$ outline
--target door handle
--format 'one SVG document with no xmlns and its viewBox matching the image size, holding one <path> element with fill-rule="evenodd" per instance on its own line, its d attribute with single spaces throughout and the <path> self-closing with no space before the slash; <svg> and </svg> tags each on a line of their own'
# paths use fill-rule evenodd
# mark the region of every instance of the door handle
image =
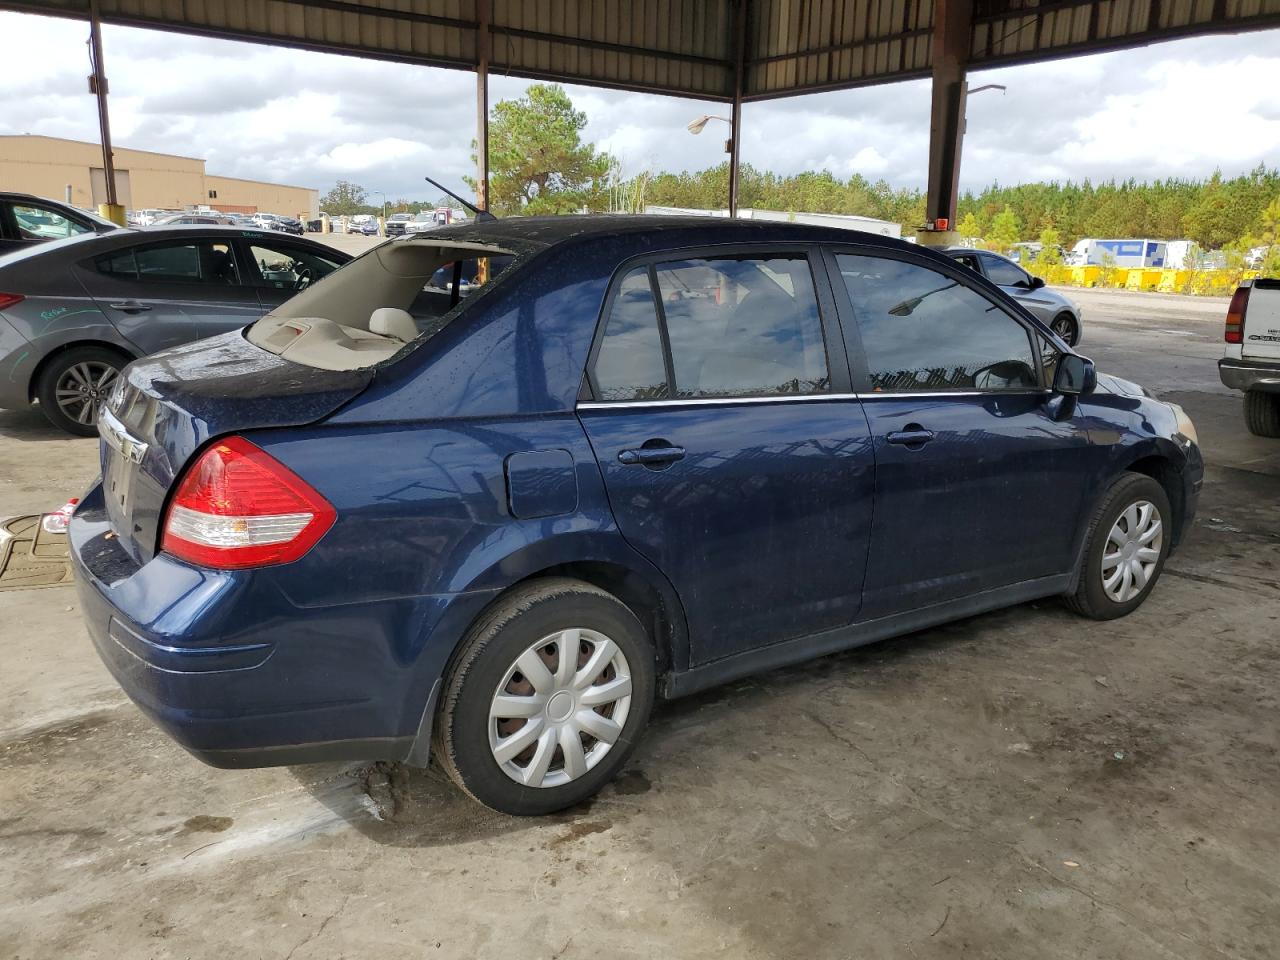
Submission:
<svg viewBox="0 0 1280 960">
<path fill-rule="evenodd" d="M 129 313 L 135 313 L 149 311 L 153 308 L 149 305 L 143 304 L 133 300 L 118 302 L 108 304 L 111 308 L 120 310 Z"/>
<path fill-rule="evenodd" d="M 667 464 L 678 461 L 684 458 L 686 453 L 684 448 L 676 446 L 657 446 L 626 449 L 619 452 L 617 457 L 619 462 L 625 465 L 643 465 L 650 466 Z"/>
<path fill-rule="evenodd" d="M 910 449 L 918 449 L 935 438 L 934 433 L 918 424 L 907 424 L 903 430 L 889 433 L 886 438 L 888 443 L 906 446 Z"/>
</svg>

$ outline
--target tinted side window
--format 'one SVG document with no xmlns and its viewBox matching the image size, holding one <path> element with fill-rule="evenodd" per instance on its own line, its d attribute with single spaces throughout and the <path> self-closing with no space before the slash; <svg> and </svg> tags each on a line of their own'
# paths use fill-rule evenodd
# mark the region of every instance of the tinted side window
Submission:
<svg viewBox="0 0 1280 960">
<path fill-rule="evenodd" d="M 674 369 L 675 395 L 680 398 L 758 396 L 819 393 L 829 389 L 827 359 L 815 291 L 806 256 L 791 256 L 685 260 L 659 264 L 656 270 Z"/>
<path fill-rule="evenodd" d="M 196 241 L 172 243 L 121 251 L 95 260 L 95 267 L 100 273 L 119 278 L 143 282 L 174 283 L 238 284 L 239 280 L 234 259 L 229 244 L 220 242 Z"/>
<path fill-rule="evenodd" d="M 1027 389 L 1039 387 L 1029 333 L 1023 326 L 996 305 L 958 281 L 925 267 L 897 260 L 841 254 L 836 257 L 855 312 L 873 391 L 918 391 Z"/>
<path fill-rule="evenodd" d="M 1025 272 L 1015 265 L 998 257 L 990 256 L 984 256 L 983 261 L 989 280 L 998 285 L 1006 286 L 1027 285 L 1028 276 Z"/>
<path fill-rule="evenodd" d="M 669 396 L 666 371 L 656 309 L 652 294 L 647 267 L 639 267 L 628 273 L 623 280 L 612 304 L 595 365 L 595 384 L 600 400 L 641 400 L 664 399 Z"/>
<path fill-rule="evenodd" d="M 963 254 L 959 255 L 953 255 L 955 259 L 964 266 L 970 269 L 980 273 L 977 257 L 971 254 Z"/>
</svg>

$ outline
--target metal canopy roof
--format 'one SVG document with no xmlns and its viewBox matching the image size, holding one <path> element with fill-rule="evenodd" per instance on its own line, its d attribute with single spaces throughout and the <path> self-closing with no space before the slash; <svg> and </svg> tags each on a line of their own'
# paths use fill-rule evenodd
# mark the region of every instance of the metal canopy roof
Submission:
<svg viewBox="0 0 1280 960">
<path fill-rule="evenodd" d="M 735 96 L 739 2 L 732 0 L 322 0 L 98 0 L 103 22 L 470 70 L 478 66 L 479 4 L 490 2 L 491 73 L 727 101 Z M 931 71 L 933 19 L 939 0 L 744 0 L 742 99 L 755 100 L 925 76 Z M 1034 61 L 1192 35 L 1280 26 L 1280 0 L 973 0 L 968 61 L 969 68 Z M 87 19 L 89 0 L 0 0 L 0 8 Z"/>
</svg>

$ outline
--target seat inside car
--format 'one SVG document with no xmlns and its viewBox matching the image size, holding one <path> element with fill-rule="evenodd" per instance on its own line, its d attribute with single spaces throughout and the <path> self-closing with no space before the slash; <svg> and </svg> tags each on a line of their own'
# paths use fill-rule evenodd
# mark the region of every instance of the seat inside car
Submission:
<svg viewBox="0 0 1280 960">
<path fill-rule="evenodd" d="M 418 336 L 419 331 L 412 315 L 406 310 L 393 307 L 381 307 L 374 310 L 370 317 L 368 330 L 373 333 L 394 338 L 403 342 L 409 342 Z"/>
</svg>

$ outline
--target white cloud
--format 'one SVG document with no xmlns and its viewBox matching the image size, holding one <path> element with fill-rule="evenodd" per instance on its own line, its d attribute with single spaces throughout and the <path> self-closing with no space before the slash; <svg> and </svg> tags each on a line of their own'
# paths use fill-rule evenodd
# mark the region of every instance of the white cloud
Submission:
<svg viewBox="0 0 1280 960">
<path fill-rule="evenodd" d="M 103 33 L 115 139 L 122 146 L 205 157 L 210 173 L 312 185 L 323 189 L 345 177 L 393 197 L 434 197 L 421 177 L 428 174 L 462 191 L 474 134 L 474 86 L 467 73 L 109 26 Z M 1274 93 L 1280 71 L 1280 31 L 1179 41 L 1124 52 L 974 73 L 971 84 L 1004 83 L 1008 91 L 979 93 L 970 99 L 961 184 L 968 187 L 1056 178 L 1206 176 L 1218 167 L 1230 175 L 1280 158 L 1280 101 Z M 926 80 L 745 105 L 742 137 L 743 161 L 782 174 L 824 168 L 843 178 L 855 172 L 899 186 L 923 187 L 927 171 L 929 88 Z M 41 51 L 41 57 L 0 57 L 0 132 L 97 139 L 96 111 L 83 79 L 89 71 L 84 23 L 0 12 L 0 31 L 9 50 Z M 570 86 L 575 105 L 588 116 L 587 137 L 619 158 L 624 172 L 701 169 L 721 163 L 727 126 L 712 122 L 701 136 L 688 135 L 684 125 L 702 113 L 727 113 L 725 105 Z M 493 99 L 519 96 L 527 82 L 494 76 Z"/>
</svg>

